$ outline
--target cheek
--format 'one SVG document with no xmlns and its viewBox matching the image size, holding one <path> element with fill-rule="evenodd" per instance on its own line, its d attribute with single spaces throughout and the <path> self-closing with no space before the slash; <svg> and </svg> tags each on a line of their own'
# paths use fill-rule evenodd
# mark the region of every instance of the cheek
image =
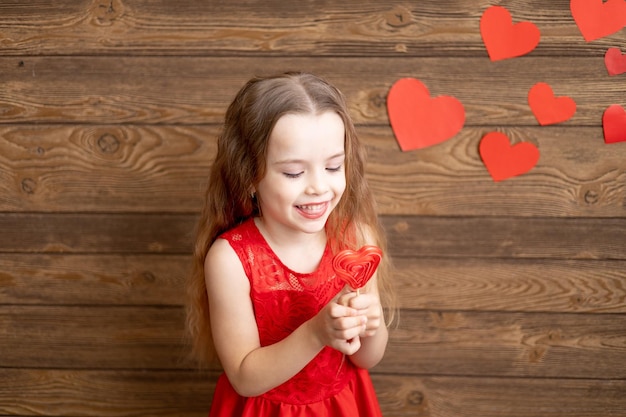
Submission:
<svg viewBox="0 0 626 417">
<path fill-rule="evenodd" d="M 283 177 L 276 177 L 273 183 L 272 182 L 272 187 L 268 187 L 266 190 L 266 195 L 271 198 L 273 202 L 278 203 L 282 203 L 291 202 L 299 197 L 301 193 L 301 188 L 293 181 L 287 180 Z"/>
<path fill-rule="evenodd" d="M 339 177 L 336 182 L 335 180 L 334 187 L 335 193 L 337 194 L 337 198 L 341 197 L 345 191 L 346 187 L 346 182 L 345 177 Z"/>
</svg>

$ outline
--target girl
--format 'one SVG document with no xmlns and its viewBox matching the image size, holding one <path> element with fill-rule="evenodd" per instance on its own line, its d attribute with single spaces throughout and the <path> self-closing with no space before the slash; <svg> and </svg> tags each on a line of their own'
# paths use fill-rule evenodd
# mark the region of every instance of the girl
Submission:
<svg viewBox="0 0 626 417">
<path fill-rule="evenodd" d="M 215 160 L 211 168 L 204 205 L 199 222 L 194 257 L 194 268 L 188 284 L 189 297 L 187 327 L 192 340 L 192 354 L 204 364 L 217 357 L 224 370 L 217 383 L 209 416 L 381 416 L 380 409 L 367 369 L 377 364 L 383 356 L 388 337 L 382 306 L 392 307 L 386 255 L 365 290 L 355 293 L 338 278 L 332 268 L 332 255 L 345 248 L 357 249 L 366 244 L 376 245 L 386 252 L 385 238 L 376 214 L 374 199 L 364 176 L 364 149 L 359 142 L 342 94 L 337 89 L 318 77 L 304 73 L 288 73 L 250 80 L 239 92 L 227 110 Z"/>
</svg>

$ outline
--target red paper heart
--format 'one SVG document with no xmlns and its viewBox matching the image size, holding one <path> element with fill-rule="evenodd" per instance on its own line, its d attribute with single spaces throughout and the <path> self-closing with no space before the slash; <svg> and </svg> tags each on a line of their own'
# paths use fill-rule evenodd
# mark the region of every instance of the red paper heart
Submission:
<svg viewBox="0 0 626 417">
<path fill-rule="evenodd" d="M 563 122 L 571 118 L 576 113 L 576 102 L 571 98 L 566 96 L 560 97 L 555 97 L 551 86 L 545 83 L 536 83 L 530 90 L 528 94 L 528 101 L 532 111 L 541 126 Z"/>
<path fill-rule="evenodd" d="M 571 14 L 584 38 L 588 42 L 610 35 L 622 29 L 626 24 L 626 2 L 623 0 L 570 0 L 570 6 Z"/>
<path fill-rule="evenodd" d="M 485 166 L 495 182 L 501 181 L 527 172 L 535 166 L 539 158 L 539 151 L 537 147 L 531 143 L 527 142 L 521 142 L 511 146 L 508 136 L 498 132 L 492 132 L 485 135 L 482 139 L 479 146 L 479 152 L 483 161 Z"/>
<path fill-rule="evenodd" d="M 418 80 L 413 78 L 404 78 L 395 82 L 388 93 L 387 106 L 391 127 L 402 150 L 406 151 L 428 147 L 446 141 L 458 133 L 464 125 L 465 119 L 465 111 L 461 102 L 454 97 L 446 96 L 440 96 L 432 98 L 426 86 Z"/>
<path fill-rule="evenodd" d="M 382 250 L 376 246 L 370 245 L 366 245 L 357 251 L 353 251 L 348 249 L 338 252 L 333 259 L 333 268 L 338 276 L 346 282 L 352 289 L 356 290 L 363 287 L 373 275 L 377 268 L 382 258 Z"/>
<path fill-rule="evenodd" d="M 620 48 L 609 48 L 605 54 L 605 65 L 610 76 L 618 75 L 626 72 L 626 54 L 622 54 Z"/>
<path fill-rule="evenodd" d="M 511 15 L 507 9 L 501 6 L 490 6 L 483 14 L 480 20 L 480 32 L 491 61 L 496 61 L 520 56 L 528 53 L 535 49 L 540 40 L 540 31 L 532 22 L 522 22 L 513 24 Z"/>
<path fill-rule="evenodd" d="M 606 144 L 621 142 L 626 142 L 626 110 L 619 105 L 615 104 L 608 107 L 605 111 L 602 118 L 604 135 L 604 140 Z"/>
</svg>

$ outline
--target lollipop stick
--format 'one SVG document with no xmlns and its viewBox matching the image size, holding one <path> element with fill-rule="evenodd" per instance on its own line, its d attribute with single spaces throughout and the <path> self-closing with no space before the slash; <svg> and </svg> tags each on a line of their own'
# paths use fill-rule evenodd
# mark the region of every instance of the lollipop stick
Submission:
<svg viewBox="0 0 626 417">
<path fill-rule="evenodd" d="M 340 372 L 343 365 L 344 364 L 346 355 L 344 354 L 343 353 L 342 359 L 337 370 L 336 377 L 339 375 L 339 371 Z"/>
</svg>

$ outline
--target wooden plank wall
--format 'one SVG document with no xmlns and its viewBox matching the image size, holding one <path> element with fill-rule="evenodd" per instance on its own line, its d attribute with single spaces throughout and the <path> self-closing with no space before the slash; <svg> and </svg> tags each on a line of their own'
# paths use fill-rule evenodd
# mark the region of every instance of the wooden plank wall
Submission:
<svg viewBox="0 0 626 417">
<path fill-rule="evenodd" d="M 626 106 L 626 75 L 609 77 L 602 61 L 607 48 L 626 45 L 626 30 L 587 44 L 570 15 L 568 0 L 443 0 L 393 1 L 363 0 L 304 2 L 228 0 L 35 0 L 0 4 L 0 416 L 205 416 L 209 407 L 216 372 L 199 373 L 183 358 L 183 281 L 189 269 L 192 232 L 223 111 L 241 85 L 251 76 L 301 68 L 325 76 L 346 93 L 358 129 L 369 150 L 368 176 L 377 194 L 395 262 L 402 312 L 385 359 L 372 373 L 385 416 L 473 417 L 626 416 L 626 144 L 603 144 L 601 114 L 611 103 Z M 401 153 L 388 123 L 385 102 L 390 85 L 403 76 L 421 79 L 434 95 L 454 95 L 466 106 L 466 125 L 456 137 L 430 149 Z M 491 5 L 506 5 L 515 21 L 530 20 L 542 31 L 541 43 L 530 55 L 498 62 L 490 62 L 478 31 L 481 13 Z M 539 164 L 527 174 L 496 184 L 490 179 L 476 150 L 481 136 L 490 131 L 505 132 L 513 141 L 530 141 L 541 149 Z M 527 104 L 527 91 L 537 82 L 549 82 L 558 94 L 575 98 L 578 112 L 566 123 L 540 128 Z"/>
</svg>

